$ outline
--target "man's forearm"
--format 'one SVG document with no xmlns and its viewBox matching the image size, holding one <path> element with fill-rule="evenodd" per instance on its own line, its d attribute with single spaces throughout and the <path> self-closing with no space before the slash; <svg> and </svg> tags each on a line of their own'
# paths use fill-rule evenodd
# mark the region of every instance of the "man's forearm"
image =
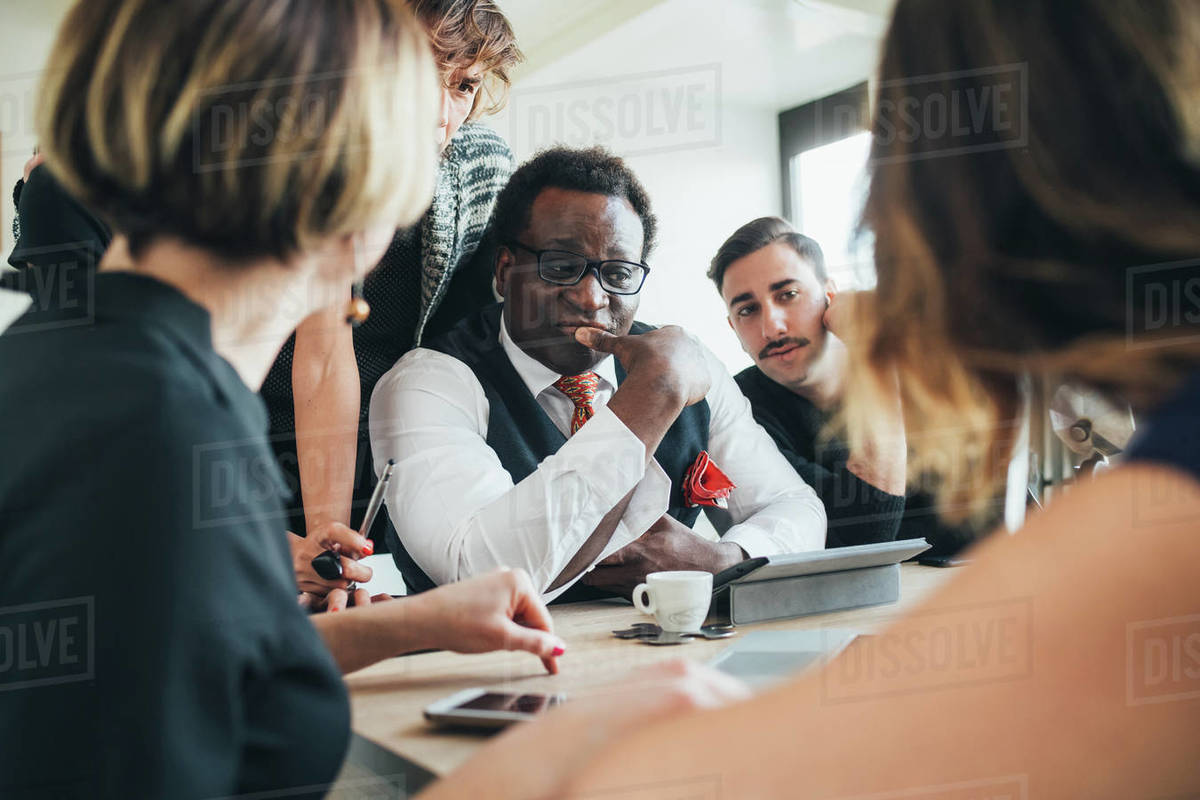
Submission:
<svg viewBox="0 0 1200 800">
<path fill-rule="evenodd" d="M 645 445 L 647 465 L 650 461 L 666 433 L 684 407 L 683 401 L 655 381 L 630 374 L 610 400 L 607 407 Z M 616 506 L 607 513 L 586 541 L 548 588 L 552 592 L 577 576 L 596 560 L 609 542 L 633 495 L 632 489 Z"/>
<path fill-rule="evenodd" d="M 646 463 L 650 462 L 667 431 L 685 407 L 685 402 L 668 382 L 659 380 L 658 376 L 645 376 L 631 373 L 606 405 L 638 439 L 642 441 L 646 449 Z"/>
<path fill-rule="evenodd" d="M 516 483 L 486 439 L 487 417 L 480 417 L 475 397 L 484 395 L 474 376 L 463 376 L 461 364 L 447 355 L 419 350 L 402 360 L 398 375 L 384 376 L 374 394 L 371 411 L 372 445 L 377 457 L 394 456 L 398 461 L 387 500 L 394 525 L 408 552 L 436 584 L 448 583 L 502 566 L 525 568 L 539 591 L 549 591 L 578 575 L 604 551 L 628 510 L 616 510 L 624 498 L 642 483 L 654 452 L 684 405 L 677 392 L 657 386 L 633 369 L 609 402 L 587 424 Z M 664 509 L 670 481 L 659 470 L 652 494 L 662 493 Z M 633 527 L 649 526 L 662 509 L 643 510 Z"/>
</svg>

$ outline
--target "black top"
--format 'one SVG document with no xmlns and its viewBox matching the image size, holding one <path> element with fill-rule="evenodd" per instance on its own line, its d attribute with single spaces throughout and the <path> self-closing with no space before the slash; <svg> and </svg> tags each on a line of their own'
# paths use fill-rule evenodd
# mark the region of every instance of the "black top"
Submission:
<svg viewBox="0 0 1200 800">
<path fill-rule="evenodd" d="M 367 320 L 353 331 L 353 346 L 360 389 L 360 402 L 352 513 L 350 524 L 357 528 L 375 481 L 366 417 L 371 395 L 377 381 L 412 346 L 420 315 L 420 275 L 400 254 L 419 250 L 419 230 L 398 231 L 385 257 L 364 281 L 363 296 L 372 310 Z M 261 394 L 268 410 L 272 445 L 292 498 L 287 519 L 288 530 L 305 533 L 295 432 L 295 418 L 292 376 L 295 333 L 286 342 L 264 381 Z"/>
<path fill-rule="evenodd" d="M 1184 382 L 1167 401 L 1139 420 L 1139 429 L 1127 452 L 1127 461 L 1147 461 L 1167 465 L 1188 473 L 1200 481 L 1200 371 Z"/>
<path fill-rule="evenodd" d="M 93 323 L 31 332 L 19 325 L 0 338 L 0 437 L 5 449 L 0 471 L 0 727 L 0 797 L 154 798 L 216 797 L 282 790 L 289 797 L 321 794 L 338 770 L 348 741 L 349 705 L 336 665 L 296 601 L 296 586 L 281 523 L 280 478 L 265 440 L 266 416 L 261 402 L 212 348 L 209 313 L 169 286 L 146 277 L 116 273 L 97 276 Z"/>
<path fill-rule="evenodd" d="M 493 304 L 463 320 L 446 334 L 434 338 L 425 346 L 460 360 L 470 368 L 480 383 L 489 404 L 487 442 L 515 484 L 534 472 L 544 460 L 558 451 L 568 440 L 538 403 L 508 358 L 499 340 L 502 304 Z M 667 513 L 689 527 L 694 526 L 701 508 L 687 506 L 682 493 L 683 476 L 702 450 L 707 449 L 711 408 L 705 400 L 684 409 L 665 434 L 653 456 L 672 482 Z M 392 528 L 388 530 L 389 547 L 410 591 L 425 591 L 435 585 L 408 554 Z M 637 335 L 653 330 L 652 326 L 635 322 L 630 333 Z M 625 379 L 626 373 L 618 361 L 615 372 L 618 385 Z M 569 591 L 562 596 L 567 601 L 582 599 L 581 593 Z"/>
<path fill-rule="evenodd" d="M 824 503 L 828 519 L 827 548 L 896 540 L 905 506 L 905 497 L 887 493 L 864 481 L 847 469 L 848 447 L 839 440 L 820 441 L 819 434 L 829 419 L 814 404 L 770 379 L 755 365 L 738 374 L 735 379 L 751 404 L 755 419 L 775 441 L 781 452 Z"/>
<path fill-rule="evenodd" d="M 357 530 L 376 481 L 367 421 L 370 398 L 379 379 L 415 344 L 414 340 L 421 312 L 421 274 L 408 262 L 421 248 L 418 228 L 398 232 L 386 255 L 364 281 L 363 296 L 372 309 L 366 321 L 353 331 L 353 345 L 360 388 L 360 404 L 353 495 L 350 523 Z M 295 433 L 294 397 L 291 389 L 295 333 L 286 342 L 264 382 L 261 394 L 268 410 L 271 442 L 292 499 L 287 512 L 287 528 L 302 535 L 305 531 Z M 426 328 L 427 333 L 442 333 L 467 314 L 492 302 L 489 273 L 482 266 L 490 254 L 480 249 L 456 275 Z M 379 519 L 370 538 L 385 546 L 386 525 Z"/>
<path fill-rule="evenodd" d="M 370 396 L 377 381 L 405 353 L 412 348 L 421 312 L 420 276 L 400 254 L 420 250 L 418 227 L 398 232 L 379 265 L 369 273 L 364 282 L 363 296 L 372 310 L 367 319 L 353 331 L 354 351 L 357 363 L 360 386 L 359 426 L 365 431 Z M 286 342 L 264 382 L 262 394 L 267 403 L 271 429 L 275 433 L 294 432 L 295 420 L 292 392 L 292 369 L 295 340 L 294 335 Z"/>
<path fill-rule="evenodd" d="M 23 323 L 26 330 L 40 329 L 44 316 L 50 325 L 63 321 L 58 312 L 66 312 L 76 321 L 86 321 L 90 314 L 90 294 L 96 267 L 112 239 L 112 233 L 108 226 L 89 212 L 69 195 L 53 177 L 45 165 L 39 165 L 32 171 L 19 196 L 13 225 L 21 232 L 8 259 L 15 270 L 0 273 L 0 287 L 27 293 L 33 297 L 31 313 Z"/>
<path fill-rule="evenodd" d="M 54 178 L 47 167 L 43 164 L 34 168 L 16 198 L 16 220 L 20 221 L 20 235 L 9 258 L 10 265 L 19 269 L 31 264 L 42 267 L 58 264 L 70 259 L 96 261 L 106 250 L 113 237 L 111 228 L 76 201 Z"/>
<path fill-rule="evenodd" d="M 846 469 L 848 449 L 845 443 L 835 439 L 823 442 L 818 437 L 830 418 L 808 401 L 768 378 L 756 367 L 750 367 L 735 377 L 751 404 L 755 418 L 773 438 L 782 453 L 825 504 L 828 520 L 827 547 L 834 547 L 899 539 L 925 538 L 932 548 L 923 555 L 955 555 L 996 527 L 1002 519 L 1002 505 L 996 504 L 984 517 L 957 524 L 942 522 L 934 495 L 925 491 L 912 491 L 905 497 L 888 494 L 865 482 Z"/>
</svg>

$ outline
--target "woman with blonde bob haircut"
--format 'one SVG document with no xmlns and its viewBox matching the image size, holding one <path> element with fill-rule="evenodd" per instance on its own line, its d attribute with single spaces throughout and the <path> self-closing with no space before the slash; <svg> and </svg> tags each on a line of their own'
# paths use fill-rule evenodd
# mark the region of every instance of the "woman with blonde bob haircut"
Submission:
<svg viewBox="0 0 1200 800">
<path fill-rule="evenodd" d="M 899 379 L 915 469 L 940 470 L 946 500 L 966 512 L 992 496 L 1011 448 L 1003 442 L 1021 404 L 1023 377 L 1078 379 L 1134 405 L 1140 428 L 1120 465 L 1060 495 L 1013 536 L 992 536 L 975 549 L 973 563 L 910 614 L 872 637 L 860 638 L 828 666 L 747 702 L 648 724 L 602 724 L 622 711 L 582 713 L 570 705 L 497 741 L 428 797 L 468 796 L 474 786 L 505 786 L 488 796 L 638 798 L 681 794 L 766 798 L 903 798 L 928 797 L 1143 798 L 1194 797 L 1200 790 L 1200 356 L 1195 327 L 1200 307 L 1200 5 L 1191 0 L 1076 0 L 899 0 L 884 44 L 865 220 L 876 236 L 877 292 L 856 310 L 849 424 L 857 435 L 876 414 L 880 389 Z M 956 142 L 945 127 L 921 130 L 920 107 L 980 104 L 985 95 L 1006 106 Z M 560 771 L 521 778 L 510 765 L 527 753 L 553 752 Z M 904 107 L 917 128 L 896 125 Z"/>
<path fill-rule="evenodd" d="M 85 318 L 71 308 L 0 336 L 0 437 L 6 452 L 0 471 L 0 555 L 6 567 L 0 606 L 33 614 L 42 661 L 21 661 L 21 691 L 0 691 L 0 728 L 11 732 L 0 749 L 0 796 L 9 797 L 163 798 L 321 795 L 339 769 L 349 737 L 349 707 L 339 673 L 415 649 L 529 650 L 553 672 L 563 647 L 526 575 L 506 570 L 409 599 L 371 604 L 309 620 L 300 607 L 284 529 L 282 482 L 266 437 L 267 414 L 255 393 L 284 339 L 307 314 L 332 303 L 344 304 L 350 285 L 379 260 L 395 229 L 419 218 L 430 201 L 436 165 L 437 75 L 421 29 L 401 0 L 187 0 L 79 0 L 62 23 L 39 99 L 38 128 L 47 166 L 71 194 L 111 224 L 118 236 L 102 260 Z"/>
</svg>

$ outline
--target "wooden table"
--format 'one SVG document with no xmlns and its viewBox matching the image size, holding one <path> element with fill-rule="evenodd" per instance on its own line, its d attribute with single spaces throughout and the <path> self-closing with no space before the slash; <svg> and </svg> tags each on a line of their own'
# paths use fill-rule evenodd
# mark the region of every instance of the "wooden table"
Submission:
<svg viewBox="0 0 1200 800">
<path fill-rule="evenodd" d="M 681 656 L 704 662 L 711 659 L 735 640 L 702 641 L 674 647 L 656 647 L 612 637 L 611 631 L 642 621 L 652 621 L 628 605 L 614 601 L 551 606 L 556 632 L 567 642 L 567 653 L 560 661 L 560 675 L 546 676 L 539 660 L 530 655 L 504 652 L 470 656 L 444 652 L 434 652 L 391 659 L 347 676 L 359 752 L 377 746 L 418 768 L 415 773 L 439 775 L 453 770 L 488 740 L 485 735 L 439 730 L 426 724 L 421 711 L 432 702 L 460 690 L 473 687 L 519 692 L 563 692 L 577 697 L 619 680 L 635 667 Z M 739 631 L 802 629 L 842 627 L 870 633 L 887 623 L 950 577 L 955 571 L 908 564 L 901 566 L 901 598 L 898 603 L 740 627 Z M 409 790 L 420 788 L 409 781 Z"/>
</svg>

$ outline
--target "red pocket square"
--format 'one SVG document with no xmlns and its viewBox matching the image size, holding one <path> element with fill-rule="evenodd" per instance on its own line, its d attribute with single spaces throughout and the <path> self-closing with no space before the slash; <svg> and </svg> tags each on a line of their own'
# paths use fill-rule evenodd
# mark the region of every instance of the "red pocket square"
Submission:
<svg viewBox="0 0 1200 800">
<path fill-rule="evenodd" d="M 707 506 L 725 508 L 727 497 L 736 486 L 715 464 L 706 451 L 701 451 L 697 458 L 685 473 L 682 490 L 685 502 L 688 507 Z"/>
</svg>

